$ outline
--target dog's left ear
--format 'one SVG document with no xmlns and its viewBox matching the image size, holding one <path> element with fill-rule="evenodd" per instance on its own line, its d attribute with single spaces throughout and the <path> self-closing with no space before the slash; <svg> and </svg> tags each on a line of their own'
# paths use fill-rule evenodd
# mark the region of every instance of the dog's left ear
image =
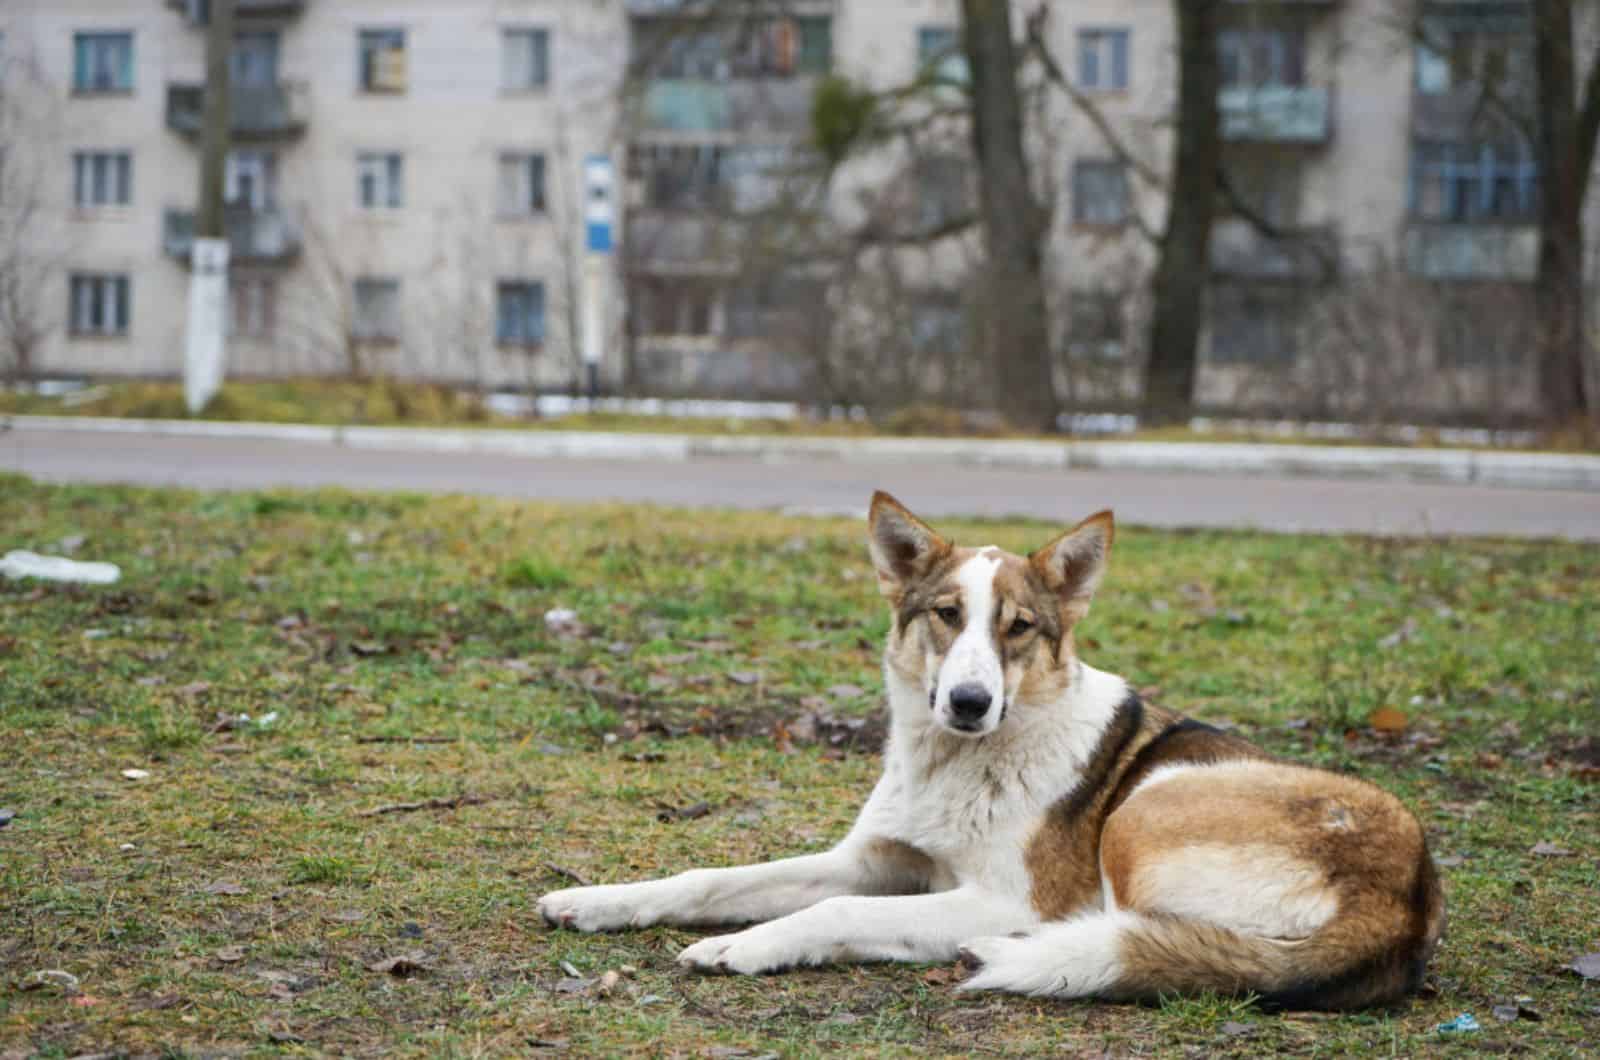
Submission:
<svg viewBox="0 0 1600 1060">
<path fill-rule="evenodd" d="M 1070 625 L 1084 618 L 1106 567 L 1114 536 L 1114 518 L 1109 509 L 1091 516 L 1030 556 L 1030 562 L 1045 583 L 1062 601 L 1065 622 Z"/>
</svg>

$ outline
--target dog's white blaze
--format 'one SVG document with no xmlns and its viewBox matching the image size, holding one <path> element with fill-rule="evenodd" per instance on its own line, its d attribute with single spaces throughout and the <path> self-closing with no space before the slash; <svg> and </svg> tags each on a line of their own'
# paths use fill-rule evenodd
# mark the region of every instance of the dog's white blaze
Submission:
<svg viewBox="0 0 1600 1060">
<path fill-rule="evenodd" d="M 1312 935 L 1338 912 L 1338 898 L 1329 885 L 1324 872 L 1316 865 L 1297 858 L 1278 847 L 1261 843 L 1227 844 L 1192 844 L 1162 855 L 1138 874 L 1134 887 L 1147 911 L 1211 922 L 1245 934 L 1278 939 L 1301 939 Z"/>
<path fill-rule="evenodd" d="M 947 655 L 939 671 L 936 707 L 942 718 L 950 718 L 950 690 L 961 684 L 976 683 L 988 690 L 991 698 L 989 713 L 985 716 L 980 732 L 991 732 L 997 723 L 1004 695 L 1003 667 L 994 646 L 993 627 L 995 594 L 994 577 L 1002 562 L 992 547 L 981 551 L 957 569 L 955 580 L 960 588 L 965 625 Z"/>
</svg>

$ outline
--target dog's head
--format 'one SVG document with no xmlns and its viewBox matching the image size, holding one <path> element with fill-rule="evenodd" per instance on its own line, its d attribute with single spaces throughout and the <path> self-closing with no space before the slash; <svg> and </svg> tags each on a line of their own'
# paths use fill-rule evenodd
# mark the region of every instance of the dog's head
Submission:
<svg viewBox="0 0 1600 1060">
<path fill-rule="evenodd" d="M 1026 558 L 991 547 L 957 548 L 884 492 L 874 494 L 869 515 L 869 543 L 880 589 L 892 607 L 893 623 L 885 659 L 892 672 L 908 684 L 920 684 L 936 725 L 963 736 L 980 737 L 995 731 L 1009 711 L 1057 702 L 1070 683 L 1074 657 L 1071 632 L 1086 613 L 1104 569 L 1115 533 L 1110 511 L 1097 513 Z"/>
</svg>

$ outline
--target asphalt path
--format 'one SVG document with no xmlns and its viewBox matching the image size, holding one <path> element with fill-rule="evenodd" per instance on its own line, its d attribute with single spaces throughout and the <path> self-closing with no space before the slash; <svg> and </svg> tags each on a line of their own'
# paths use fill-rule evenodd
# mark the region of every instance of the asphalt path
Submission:
<svg viewBox="0 0 1600 1060">
<path fill-rule="evenodd" d="M 54 482 L 121 483 L 223 490 L 290 486 L 475 493 L 555 501 L 607 501 L 860 515 L 873 489 L 889 489 L 910 507 L 926 515 L 1028 516 L 1065 523 L 1110 506 L 1122 522 L 1161 527 L 1230 527 L 1292 532 L 1344 532 L 1413 535 L 1500 535 L 1600 541 L 1600 493 L 1395 482 L 1086 470 L 1029 470 L 889 461 L 707 459 L 690 461 L 543 459 L 493 454 L 362 450 L 319 443 L 14 429 L 0 434 L 0 469 Z"/>
</svg>

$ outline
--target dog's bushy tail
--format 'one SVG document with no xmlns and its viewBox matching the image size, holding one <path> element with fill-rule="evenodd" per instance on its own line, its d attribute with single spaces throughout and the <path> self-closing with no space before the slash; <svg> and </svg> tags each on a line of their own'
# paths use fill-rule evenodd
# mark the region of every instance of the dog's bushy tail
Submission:
<svg viewBox="0 0 1600 1060">
<path fill-rule="evenodd" d="M 1393 1002 L 1420 986 L 1427 963 L 1443 931 L 1443 901 L 1433 866 L 1425 856 L 1411 904 L 1379 912 L 1339 916 L 1307 938 L 1286 940 L 1247 935 L 1219 925 L 1187 917 L 1120 910 L 1091 914 L 1045 927 L 1023 939 L 978 940 L 964 951 L 963 959 L 975 972 L 963 986 L 1057 997 L 1097 996 L 1121 1000 L 1153 1000 L 1161 997 L 1206 992 L 1238 996 L 1253 995 L 1269 1008 L 1354 1009 Z"/>
</svg>

